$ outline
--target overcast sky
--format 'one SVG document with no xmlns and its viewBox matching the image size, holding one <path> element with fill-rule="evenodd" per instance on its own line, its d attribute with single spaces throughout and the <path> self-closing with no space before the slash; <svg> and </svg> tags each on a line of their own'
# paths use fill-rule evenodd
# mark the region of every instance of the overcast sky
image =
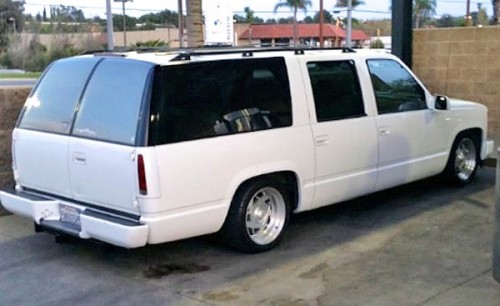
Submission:
<svg viewBox="0 0 500 306">
<path fill-rule="evenodd" d="M 106 0 L 26 0 L 25 8 L 27 13 L 35 14 L 43 11 L 44 5 L 48 10 L 50 5 L 60 5 L 74 6 L 83 10 L 87 17 L 99 16 L 104 19 L 105 15 Z M 254 14 L 264 19 L 286 17 L 291 15 L 290 10 L 284 9 L 280 10 L 278 14 L 273 13 L 274 6 L 279 0 L 227 0 L 234 12 L 242 14 L 244 7 L 248 6 L 257 13 Z M 138 16 L 151 12 L 157 12 L 166 9 L 177 11 L 177 0 L 133 0 L 133 2 L 126 3 L 127 15 Z M 365 4 L 358 7 L 352 15 L 356 18 L 361 19 L 390 18 L 389 8 L 391 0 L 364 0 Z M 466 5 L 466 0 L 437 0 L 437 15 L 450 14 L 456 16 L 465 15 Z M 478 3 L 481 3 L 490 16 L 492 11 L 491 4 L 491 0 L 471 0 L 471 11 L 476 11 Z M 313 6 L 308 9 L 310 16 L 319 10 L 319 0 L 312 0 Z M 334 10 L 335 0 L 324 0 L 325 9 L 331 12 Z M 112 3 L 113 9 L 113 13 L 121 14 L 121 3 Z M 216 0 L 203 0 L 204 7 L 208 6 L 212 3 Z M 298 18 L 303 18 L 305 14 L 301 14 Z M 340 15 L 345 15 L 345 12 L 341 12 Z"/>
</svg>

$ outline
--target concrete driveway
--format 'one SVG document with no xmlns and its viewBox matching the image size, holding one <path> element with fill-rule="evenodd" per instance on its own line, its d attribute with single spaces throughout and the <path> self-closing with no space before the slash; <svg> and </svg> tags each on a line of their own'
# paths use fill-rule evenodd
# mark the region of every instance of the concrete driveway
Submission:
<svg viewBox="0 0 500 306">
<path fill-rule="evenodd" d="M 295 216 L 281 246 L 272 251 L 257 255 L 240 254 L 225 247 L 209 236 L 134 250 L 128 250 L 81 241 L 69 244 L 55 244 L 51 235 L 33 233 L 31 222 L 14 216 L 0 217 L 0 305 L 468 305 L 500 305 L 500 286 L 491 277 L 491 251 L 494 210 L 494 168 L 485 168 L 470 186 L 460 189 L 445 186 L 436 178 L 423 181 L 334 206 Z"/>
</svg>

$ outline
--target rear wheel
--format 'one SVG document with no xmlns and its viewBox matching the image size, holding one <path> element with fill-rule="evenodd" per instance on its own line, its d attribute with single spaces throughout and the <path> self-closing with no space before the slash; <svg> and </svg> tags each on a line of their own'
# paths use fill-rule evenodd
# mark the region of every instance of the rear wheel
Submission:
<svg viewBox="0 0 500 306">
<path fill-rule="evenodd" d="M 458 136 L 453 145 L 445 172 L 445 174 L 452 183 L 456 185 L 464 185 L 470 182 L 476 174 L 479 163 L 479 152 L 477 139 L 470 133 L 465 133 Z"/>
<path fill-rule="evenodd" d="M 226 221 L 221 232 L 227 243 L 236 248 L 242 251 L 250 253 L 262 252 L 270 249 L 276 246 L 282 238 L 290 216 L 290 204 L 289 197 L 284 187 L 280 183 L 267 179 L 262 179 L 251 182 L 240 188 L 233 199 Z"/>
</svg>

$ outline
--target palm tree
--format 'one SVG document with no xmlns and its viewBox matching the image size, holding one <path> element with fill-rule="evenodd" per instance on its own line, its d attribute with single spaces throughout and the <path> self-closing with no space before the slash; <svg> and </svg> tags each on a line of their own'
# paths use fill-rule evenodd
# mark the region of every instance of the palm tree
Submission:
<svg viewBox="0 0 500 306">
<path fill-rule="evenodd" d="M 298 9 L 304 10 L 304 12 L 306 12 L 308 7 L 312 6 L 312 1 L 310 0 L 280 0 L 280 2 L 275 5 L 274 12 L 276 13 L 278 9 L 285 7 L 293 10 L 293 45 L 296 46 L 297 44 L 298 39 L 297 16 Z"/>
<path fill-rule="evenodd" d="M 339 7 L 347 7 L 348 5 L 347 0 L 337 0 L 336 5 L 334 6 Z M 360 5 L 363 5 L 364 3 L 364 1 L 358 0 L 352 0 L 352 7 L 354 8 Z"/>
<path fill-rule="evenodd" d="M 200 47 L 204 45 L 203 36 L 203 31 L 202 8 L 202 0 L 186 0 L 186 10 L 187 8 L 186 16 L 186 20 L 188 39 L 188 47 Z"/>
<path fill-rule="evenodd" d="M 435 14 L 436 4 L 436 0 L 414 0 L 413 7 L 413 11 L 415 23 L 415 28 L 419 28 L 421 21 L 421 20 L 434 14 Z"/>
</svg>

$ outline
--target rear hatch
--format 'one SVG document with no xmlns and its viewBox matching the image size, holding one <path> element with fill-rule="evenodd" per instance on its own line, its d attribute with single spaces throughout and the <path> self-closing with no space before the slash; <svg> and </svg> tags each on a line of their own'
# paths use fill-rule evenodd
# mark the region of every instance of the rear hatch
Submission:
<svg viewBox="0 0 500 306">
<path fill-rule="evenodd" d="M 121 58 L 80 57 L 57 61 L 47 71 L 27 101 L 18 125 L 13 134 L 14 169 L 17 182 L 20 186 L 67 199 L 135 214 L 139 213 L 137 202 L 138 189 L 136 147 L 144 145 L 148 100 L 150 94 L 149 85 L 154 65 L 146 62 Z"/>
</svg>

